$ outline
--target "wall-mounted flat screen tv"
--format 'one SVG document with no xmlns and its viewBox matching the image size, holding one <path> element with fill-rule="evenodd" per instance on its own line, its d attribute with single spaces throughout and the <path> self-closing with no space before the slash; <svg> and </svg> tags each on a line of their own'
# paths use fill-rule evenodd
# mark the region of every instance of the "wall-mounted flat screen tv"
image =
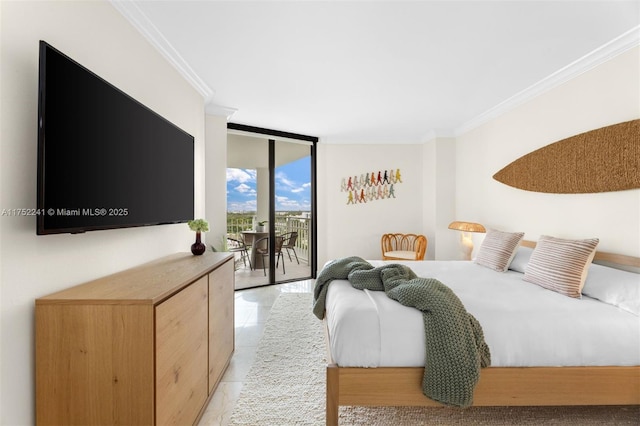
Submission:
<svg viewBox="0 0 640 426">
<path fill-rule="evenodd" d="M 194 207 L 194 138 L 170 122 L 48 44 L 41 40 L 39 54 L 37 234 L 77 233 L 94 230 L 178 223 L 193 219 Z"/>
</svg>

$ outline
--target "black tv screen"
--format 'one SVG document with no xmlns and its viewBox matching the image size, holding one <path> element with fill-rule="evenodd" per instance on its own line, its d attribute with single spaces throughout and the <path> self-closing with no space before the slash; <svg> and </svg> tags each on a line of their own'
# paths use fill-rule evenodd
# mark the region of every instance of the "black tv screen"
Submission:
<svg viewBox="0 0 640 426">
<path fill-rule="evenodd" d="M 37 234 L 76 233 L 95 230 L 186 222 L 194 217 L 194 138 L 145 106 L 41 40 L 39 55 L 38 166 Z"/>
</svg>

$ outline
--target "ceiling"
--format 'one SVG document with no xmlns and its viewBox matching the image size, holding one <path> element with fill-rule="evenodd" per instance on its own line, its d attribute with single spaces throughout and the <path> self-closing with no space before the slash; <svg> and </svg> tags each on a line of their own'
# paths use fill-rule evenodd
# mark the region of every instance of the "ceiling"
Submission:
<svg viewBox="0 0 640 426">
<path fill-rule="evenodd" d="M 484 119 L 592 66 L 594 50 L 602 59 L 638 44 L 640 29 L 640 1 L 355 1 L 144 1 L 122 2 L 112 2 L 181 72 L 205 96 L 209 111 L 231 115 L 231 122 L 320 137 L 321 143 L 419 143 L 435 136 L 452 136 L 479 124 Z"/>
</svg>

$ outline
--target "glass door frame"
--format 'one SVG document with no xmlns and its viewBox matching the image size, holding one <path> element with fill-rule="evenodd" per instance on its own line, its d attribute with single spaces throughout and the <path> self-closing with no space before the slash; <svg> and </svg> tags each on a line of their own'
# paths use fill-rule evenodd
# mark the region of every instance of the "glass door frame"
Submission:
<svg viewBox="0 0 640 426">
<path fill-rule="evenodd" d="M 287 139 L 295 141 L 302 141 L 310 143 L 311 170 L 311 209 L 310 233 L 311 239 L 309 264 L 311 278 L 316 278 L 317 264 L 317 190 L 316 186 L 317 180 L 317 171 L 316 162 L 317 144 L 319 140 L 317 137 L 269 129 L 229 122 L 226 129 L 243 132 L 251 133 L 268 137 L 268 141 L 269 193 L 269 213 L 268 217 L 269 233 L 269 253 L 275 253 L 275 233 L 276 217 L 275 194 L 276 140 L 281 140 L 286 142 Z M 276 283 L 275 256 L 269 256 L 269 267 L 268 284 Z"/>
</svg>

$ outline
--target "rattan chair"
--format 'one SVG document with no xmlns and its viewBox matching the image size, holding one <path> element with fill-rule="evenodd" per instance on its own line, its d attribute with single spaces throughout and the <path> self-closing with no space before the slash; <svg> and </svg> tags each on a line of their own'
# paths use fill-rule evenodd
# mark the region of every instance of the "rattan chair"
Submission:
<svg viewBox="0 0 640 426">
<path fill-rule="evenodd" d="M 424 260 L 425 253 L 427 248 L 427 239 L 424 235 L 414 234 L 384 234 L 381 239 L 382 260 Z"/>
</svg>

